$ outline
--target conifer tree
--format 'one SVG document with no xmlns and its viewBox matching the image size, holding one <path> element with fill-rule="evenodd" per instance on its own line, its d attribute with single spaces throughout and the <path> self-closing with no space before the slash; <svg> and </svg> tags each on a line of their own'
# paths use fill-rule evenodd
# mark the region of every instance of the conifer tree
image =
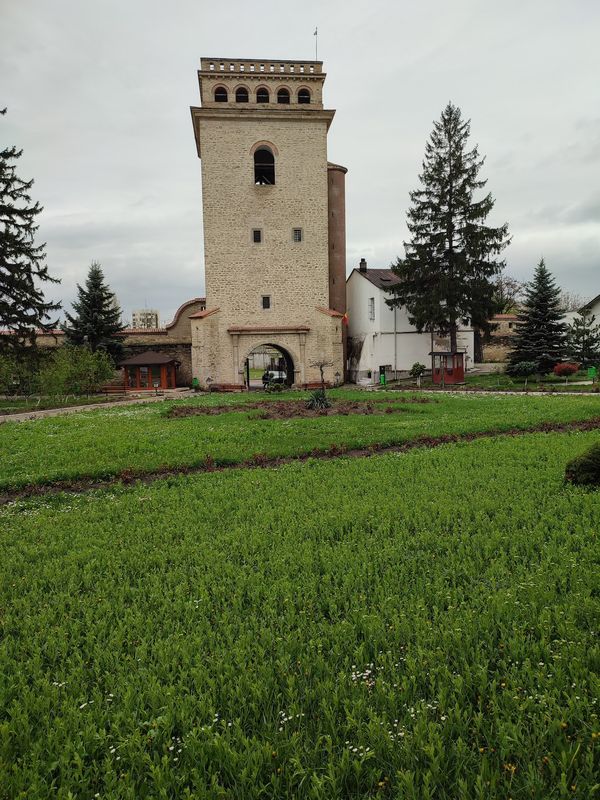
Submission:
<svg viewBox="0 0 600 800">
<path fill-rule="evenodd" d="M 405 259 L 398 258 L 392 269 L 401 280 L 391 288 L 393 297 L 387 301 L 390 306 L 401 305 L 407 308 L 410 322 L 420 331 L 435 331 L 450 336 L 450 348 L 453 353 L 457 348 L 457 329 L 460 322 L 469 320 L 473 326 L 485 332 L 496 309 L 494 280 L 506 265 L 498 257 L 509 242 L 507 224 L 494 228 L 484 224 L 495 203 L 490 193 L 477 201 L 474 194 L 488 183 L 478 177 L 484 161 L 477 148 L 467 149 L 471 122 L 463 120 L 459 107 L 448 103 L 426 144 L 420 188 L 410 193 L 411 206 L 408 212 L 407 226 L 411 235 L 410 241 L 404 243 Z"/>
<path fill-rule="evenodd" d="M 63 325 L 68 344 L 77 345 L 87 345 L 92 351 L 103 350 L 116 359 L 122 354 L 122 347 L 120 333 L 124 327 L 121 322 L 121 311 L 116 301 L 116 297 L 105 282 L 101 266 L 98 262 L 93 261 L 90 266 L 84 288 L 77 284 L 78 298 L 73 304 L 74 314 L 65 313 L 68 324 Z"/>
<path fill-rule="evenodd" d="M 527 286 L 525 300 L 517 318 L 516 332 L 513 341 L 513 346 L 509 354 L 509 366 L 507 370 L 510 374 L 512 367 L 521 362 L 534 362 L 540 374 L 549 373 L 564 355 L 566 326 L 563 320 L 563 313 L 560 307 L 560 290 L 556 285 L 542 258 L 535 270 L 533 279 Z"/>
<path fill-rule="evenodd" d="M 60 282 L 49 275 L 45 259 L 45 244 L 35 245 L 34 238 L 39 226 L 34 222 L 43 209 L 38 202 L 32 203 L 30 192 L 34 180 L 24 181 L 17 176 L 15 162 L 22 156 L 22 151 L 12 146 L 0 150 L 0 328 L 5 329 L 0 339 L 0 352 L 23 354 L 23 347 L 35 344 L 36 329 L 48 330 L 56 326 L 56 321 L 49 320 L 49 315 L 60 308 L 60 304 L 46 301 L 40 284 Z M 6 108 L 0 114 L 5 114 Z"/>
<path fill-rule="evenodd" d="M 567 331 L 567 350 L 569 358 L 583 366 L 600 363 L 600 324 L 595 324 L 596 317 L 583 308 L 574 319 Z"/>
</svg>

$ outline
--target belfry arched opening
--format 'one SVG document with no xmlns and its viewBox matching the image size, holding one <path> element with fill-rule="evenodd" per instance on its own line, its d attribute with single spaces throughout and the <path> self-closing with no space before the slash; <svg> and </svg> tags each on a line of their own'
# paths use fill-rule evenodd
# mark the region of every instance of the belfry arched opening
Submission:
<svg viewBox="0 0 600 800">
<path fill-rule="evenodd" d="M 294 363 L 292 357 L 288 351 L 279 345 L 268 343 L 264 343 L 253 348 L 245 360 L 244 367 L 245 384 L 248 389 L 255 390 L 263 389 L 270 384 L 277 384 L 290 388 L 294 383 Z"/>
</svg>

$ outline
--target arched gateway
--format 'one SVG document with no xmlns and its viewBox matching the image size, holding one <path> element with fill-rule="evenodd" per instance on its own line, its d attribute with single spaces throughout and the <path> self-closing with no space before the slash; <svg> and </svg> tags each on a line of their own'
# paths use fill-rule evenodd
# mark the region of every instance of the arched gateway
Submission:
<svg viewBox="0 0 600 800">
<path fill-rule="evenodd" d="M 246 385 L 248 389 L 256 389 L 263 388 L 266 383 L 275 383 L 290 387 L 295 384 L 295 374 L 293 358 L 287 349 L 272 343 L 267 343 L 254 347 L 248 354 L 244 362 L 245 376 Z"/>
<path fill-rule="evenodd" d="M 241 388 L 248 383 L 248 358 L 255 348 L 267 346 L 278 349 L 285 364 L 286 382 L 298 386 L 316 384 L 320 378 L 317 362 L 331 364 L 327 381 L 344 374 L 342 318 L 345 312 L 345 227 L 344 184 L 346 168 L 327 162 L 327 133 L 335 112 L 324 108 L 322 94 L 325 77 L 321 62 L 277 61 L 277 71 L 264 68 L 268 61 L 202 59 L 199 75 L 203 107 L 191 109 L 197 149 L 202 161 L 202 185 L 207 309 L 192 316 L 192 371 L 202 387 Z M 260 73 L 260 98 L 253 87 L 240 103 L 239 89 L 252 73 Z M 278 90 L 286 89 L 285 102 L 278 101 Z"/>
</svg>

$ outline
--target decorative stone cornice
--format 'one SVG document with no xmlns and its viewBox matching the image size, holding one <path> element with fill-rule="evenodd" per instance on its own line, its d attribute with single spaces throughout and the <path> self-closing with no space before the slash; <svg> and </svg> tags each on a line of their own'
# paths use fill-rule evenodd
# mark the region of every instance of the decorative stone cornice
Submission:
<svg viewBox="0 0 600 800">
<path fill-rule="evenodd" d="M 304 325 L 293 325 L 289 326 L 240 326 L 228 327 L 227 332 L 233 335 L 257 335 L 276 333 L 286 333 L 301 334 L 309 332 L 310 328 Z"/>
<path fill-rule="evenodd" d="M 273 120 L 289 119 L 293 120 L 322 121 L 326 123 L 328 131 L 335 114 L 335 110 L 311 108 L 310 106 L 300 106 L 293 108 L 287 105 L 265 109 L 252 105 L 240 104 L 240 107 L 232 107 L 222 108 L 219 103 L 214 106 L 190 107 L 193 126 L 198 156 L 201 157 L 201 152 L 198 120 L 207 119 L 225 120 L 250 118 L 254 119 Z"/>
</svg>

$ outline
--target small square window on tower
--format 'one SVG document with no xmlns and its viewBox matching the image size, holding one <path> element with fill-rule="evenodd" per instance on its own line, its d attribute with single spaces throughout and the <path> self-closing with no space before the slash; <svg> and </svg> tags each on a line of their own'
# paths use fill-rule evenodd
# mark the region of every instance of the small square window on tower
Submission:
<svg viewBox="0 0 600 800">
<path fill-rule="evenodd" d="M 293 228 L 293 242 L 298 243 L 303 241 L 303 232 L 301 228 Z"/>
<path fill-rule="evenodd" d="M 262 230 L 260 229 L 253 229 L 252 232 L 252 239 L 253 243 L 262 243 Z"/>
<path fill-rule="evenodd" d="M 261 298 L 262 305 L 262 309 L 265 310 L 269 310 L 271 307 L 271 296 L 267 295 L 263 295 Z"/>
</svg>

